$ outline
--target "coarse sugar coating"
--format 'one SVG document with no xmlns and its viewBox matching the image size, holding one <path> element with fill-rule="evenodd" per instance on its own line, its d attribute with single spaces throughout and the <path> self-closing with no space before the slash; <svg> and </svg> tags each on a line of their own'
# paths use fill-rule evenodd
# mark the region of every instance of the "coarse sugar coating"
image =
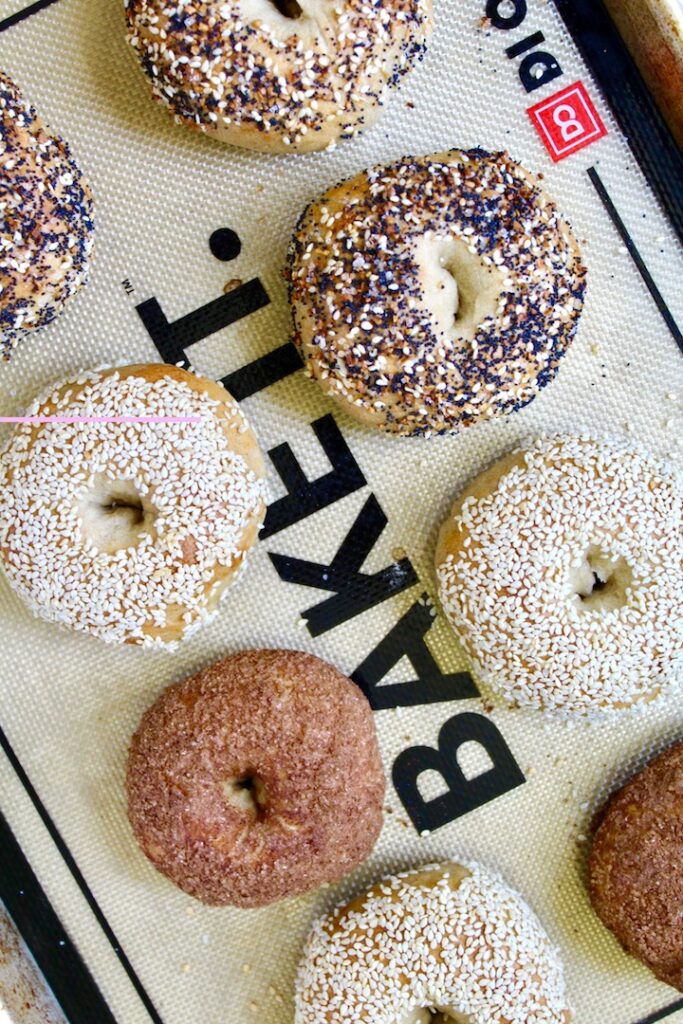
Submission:
<svg viewBox="0 0 683 1024">
<path fill-rule="evenodd" d="M 436 572 L 443 609 L 473 660 L 479 675 L 510 703 L 563 712 L 611 712 L 650 702 L 679 678 L 683 660 L 683 479 L 676 469 L 626 443 L 600 441 L 586 436 L 562 435 L 538 439 L 530 447 L 506 457 L 475 480 L 457 500 L 441 531 L 436 554 Z"/>
<path fill-rule="evenodd" d="M 526 902 L 498 876 L 477 864 L 446 862 L 387 877 L 351 903 L 316 922 L 310 934 L 298 974 L 295 1024 L 426 1024 L 433 1019 L 429 1010 L 440 1010 L 448 1020 L 466 1021 L 470 1024 L 567 1024 L 571 1019 L 559 955 Z"/>
<path fill-rule="evenodd" d="M 295 231 L 286 272 L 298 346 L 309 374 L 354 417 L 394 434 L 426 436 L 454 432 L 483 419 L 515 411 L 530 402 L 554 377 L 576 330 L 583 304 L 586 273 L 574 235 L 537 178 L 505 153 L 471 149 L 402 160 L 365 171 L 330 190 L 303 212 Z"/>
<path fill-rule="evenodd" d="M 171 109 L 177 120 L 234 145 L 271 152 L 301 152 L 331 147 L 339 137 L 350 137 L 376 121 L 388 92 L 423 54 L 431 20 L 431 0 L 236 0 L 126 0 L 128 38 L 152 84 L 153 96 Z"/>
<path fill-rule="evenodd" d="M 112 642 L 170 646 L 211 617 L 254 540 L 265 510 L 262 458 L 253 433 L 238 406 L 221 385 L 163 363 L 84 372 L 72 380 L 55 384 L 36 399 L 26 416 L 59 416 L 63 421 L 19 424 L 0 454 L 0 555 L 9 583 L 39 617 Z M 128 422 L 129 417 L 171 417 L 182 422 Z M 85 416 L 101 421 L 79 422 Z"/>
<path fill-rule="evenodd" d="M 93 244 L 93 201 L 90 189 L 64 140 L 47 129 L 32 106 L 11 79 L 0 71 L 0 286 L 0 344 L 4 358 L 9 359 L 12 350 L 27 333 L 45 326 L 59 314 L 67 300 L 86 283 Z"/>
<path fill-rule="evenodd" d="M 206 903 L 217 905 L 259 906 L 342 878 L 368 857 L 380 832 L 385 784 L 371 708 L 361 690 L 334 667 L 307 653 L 289 650 L 242 651 L 165 690 L 145 714 L 130 746 L 127 775 L 129 819 L 141 848 L 156 867 L 182 889 Z"/>
<path fill-rule="evenodd" d="M 662 753 L 612 796 L 599 814 L 589 862 L 589 885 L 592 904 L 605 925 L 610 928 L 626 950 L 644 962 L 659 979 L 683 992 L 683 744 L 682 740 Z"/>
</svg>

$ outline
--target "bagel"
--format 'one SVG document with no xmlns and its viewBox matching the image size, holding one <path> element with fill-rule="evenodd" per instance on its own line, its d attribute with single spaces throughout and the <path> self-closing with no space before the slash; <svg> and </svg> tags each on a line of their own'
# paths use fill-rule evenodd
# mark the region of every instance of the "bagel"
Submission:
<svg viewBox="0 0 683 1024">
<path fill-rule="evenodd" d="M 429 1011 L 438 1011 L 440 1020 L 476 1024 L 568 1024 L 570 1019 L 560 958 L 527 903 L 497 876 L 476 864 L 447 862 L 386 878 L 361 896 L 316 923 L 307 942 L 297 980 L 295 1024 L 343 1024 L 350 1021 L 377 1024 L 425 1024 L 434 1019 Z"/>
<path fill-rule="evenodd" d="M 2 182 L 0 190 L 0 347 L 6 361 L 20 340 L 51 322 L 62 310 L 66 302 L 86 284 L 93 245 L 93 201 L 90 188 L 65 141 L 49 130 L 12 80 L 0 71 L 0 163 Z"/>
<path fill-rule="evenodd" d="M 36 400 L 27 415 L 63 419 L 19 424 L 0 455 L 0 557 L 10 584 L 39 617 L 106 640 L 154 646 L 174 644 L 212 616 L 222 595 L 254 541 L 265 511 L 262 457 L 253 434 L 236 403 L 221 385 L 164 363 L 91 371 L 53 386 Z M 184 418 L 184 422 L 112 422 L 112 418 L 146 417 Z"/>
<path fill-rule="evenodd" d="M 586 272 L 573 234 L 538 179 L 505 154 L 475 150 L 457 150 L 421 158 L 408 158 L 364 172 L 333 188 L 305 210 L 296 227 L 286 270 L 295 329 L 294 339 L 310 376 L 355 419 L 393 434 L 426 436 L 457 431 L 473 423 L 516 410 L 527 404 L 553 379 L 576 330 L 583 303 Z"/>
<path fill-rule="evenodd" d="M 659 979 L 683 992 L 683 738 L 657 757 L 609 799 L 598 815 L 589 860 L 589 891 L 594 910 L 627 951 L 645 963 Z"/>
<path fill-rule="evenodd" d="M 435 559 L 440 598 L 445 612 L 475 664 L 478 674 L 510 703 L 553 711 L 589 713 L 620 710 L 652 701 L 675 680 L 683 653 L 683 480 L 680 473 L 626 443 L 611 443 L 584 437 L 561 435 L 538 440 L 526 449 L 508 455 L 476 479 L 457 500 L 440 532 Z"/>
<path fill-rule="evenodd" d="M 381 828 L 384 781 L 372 713 L 361 690 L 332 666 L 309 654 L 288 650 L 242 651 L 165 690 L 145 714 L 131 744 L 127 772 L 128 815 L 141 848 L 157 869 L 193 897 L 212 905 L 260 906 L 341 878 L 369 856 Z"/>
<path fill-rule="evenodd" d="M 334 145 L 339 137 L 351 137 L 377 120 L 387 93 L 423 54 L 431 19 L 431 0 L 277 0 L 195 0 L 190 4 L 169 0 L 126 0 L 128 38 L 151 82 L 154 97 L 169 107 L 177 120 L 230 144 L 271 153 L 316 151 Z"/>
</svg>

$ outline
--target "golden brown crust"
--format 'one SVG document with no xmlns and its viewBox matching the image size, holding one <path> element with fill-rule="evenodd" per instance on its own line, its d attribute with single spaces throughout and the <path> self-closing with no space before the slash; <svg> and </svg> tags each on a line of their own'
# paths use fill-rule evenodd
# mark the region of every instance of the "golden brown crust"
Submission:
<svg viewBox="0 0 683 1024">
<path fill-rule="evenodd" d="M 500 1024 L 570 1024 L 561 961 L 527 903 L 498 877 L 478 864 L 451 862 L 430 865 L 382 879 L 360 896 L 316 922 L 310 934 L 299 971 L 295 1004 L 295 1024 L 332 1024 L 340 1021 L 427 1024 L 431 1011 L 439 1010 L 438 1020 Z"/>
<path fill-rule="evenodd" d="M 683 740 L 662 753 L 611 797 L 599 815 L 589 861 L 589 890 L 592 903 L 599 916 L 627 951 L 645 963 L 658 978 L 683 992 Z"/>
<path fill-rule="evenodd" d="M 123 367 L 112 367 L 102 372 L 101 377 L 107 377 L 117 373 L 122 380 L 135 375 L 149 382 L 171 378 L 185 384 L 198 394 L 206 394 L 224 407 L 218 415 L 223 420 L 226 436 L 230 437 L 232 450 L 244 458 L 249 468 L 259 477 L 265 476 L 265 462 L 253 430 L 250 426 L 238 433 L 230 429 L 230 421 L 235 410 L 239 408 L 237 402 L 221 383 L 166 363 L 155 363 L 151 364 L 133 364 Z"/>
<path fill-rule="evenodd" d="M 512 453 L 500 459 L 487 470 L 478 475 L 457 498 L 439 532 L 435 554 L 435 568 L 438 569 L 449 556 L 457 557 L 470 532 L 456 520 L 460 515 L 464 501 L 472 496 L 477 500 L 483 500 L 495 491 L 499 483 L 514 467 L 524 465 L 524 455 Z"/>
<path fill-rule="evenodd" d="M 434 867 L 416 869 L 402 877 L 403 887 L 411 887 L 432 889 L 447 876 L 451 890 L 456 890 L 464 878 L 472 874 L 468 868 L 456 862 L 448 862 Z M 346 931 L 348 927 L 347 923 L 351 915 L 361 914 L 368 904 L 386 893 L 386 880 L 382 879 L 363 893 L 353 899 L 328 919 L 328 929 L 331 934 L 342 930 Z M 399 903 L 399 893 L 397 892 L 390 897 L 393 902 Z M 368 933 L 374 938 L 373 932 Z"/>
<path fill-rule="evenodd" d="M 150 383 L 170 378 L 185 384 L 199 394 L 205 394 L 222 404 L 222 408 L 218 415 L 223 422 L 225 435 L 230 439 L 232 449 L 244 458 L 249 468 L 260 478 L 265 476 L 264 460 L 252 428 L 237 433 L 230 425 L 237 404 L 221 383 L 197 375 L 179 367 L 164 363 L 134 364 L 124 367 L 112 367 L 100 373 L 102 379 L 116 374 L 122 379 L 138 377 Z M 265 515 L 265 505 L 263 501 L 252 515 L 243 532 L 239 545 L 240 554 L 237 560 L 228 566 L 217 564 L 210 580 L 206 581 L 203 591 L 210 596 L 208 608 L 212 610 L 218 606 L 222 594 L 242 567 L 244 557 L 256 541 L 259 529 Z M 150 623 L 144 627 L 145 635 L 166 644 L 181 640 L 186 628 L 184 620 L 185 608 L 178 604 L 168 604 L 166 614 L 166 623 L 162 626 Z M 51 402 L 43 406 L 37 415 L 50 415 L 55 405 Z M 57 392 L 63 394 L 72 386 L 66 385 Z M 131 639 L 125 643 L 136 644 L 137 640 Z M 41 427 L 35 427 L 36 435 Z"/>
</svg>

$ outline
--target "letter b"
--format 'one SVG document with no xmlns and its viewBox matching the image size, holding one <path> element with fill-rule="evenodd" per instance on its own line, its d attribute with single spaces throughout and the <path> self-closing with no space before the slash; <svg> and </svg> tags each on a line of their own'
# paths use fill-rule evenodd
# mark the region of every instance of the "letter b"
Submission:
<svg viewBox="0 0 683 1024">
<path fill-rule="evenodd" d="M 392 775 L 395 788 L 417 831 L 437 829 L 523 784 L 525 779 L 502 735 L 490 719 L 475 713 L 461 713 L 450 718 L 440 730 L 437 749 L 426 746 L 414 746 L 402 751 L 395 760 Z M 480 744 L 489 756 L 493 767 L 468 780 L 458 762 L 458 750 L 470 740 Z M 422 773 L 430 770 L 435 771 L 442 776 L 448 787 L 447 791 L 430 800 L 425 800 L 419 790 L 419 779 Z"/>
</svg>

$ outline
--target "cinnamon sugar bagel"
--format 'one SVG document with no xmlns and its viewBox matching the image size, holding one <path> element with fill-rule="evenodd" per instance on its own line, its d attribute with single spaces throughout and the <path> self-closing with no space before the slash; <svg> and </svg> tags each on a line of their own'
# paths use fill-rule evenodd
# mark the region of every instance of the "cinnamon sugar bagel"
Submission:
<svg viewBox="0 0 683 1024">
<path fill-rule="evenodd" d="M 395 434 L 424 436 L 453 432 L 478 421 L 513 411 L 527 404 L 553 379 L 576 330 L 585 292 L 585 271 L 574 236 L 539 180 L 505 154 L 475 150 L 458 150 L 373 168 L 331 189 L 304 211 L 294 234 L 287 271 L 296 342 L 309 373 L 331 397 L 362 422 Z"/>
<path fill-rule="evenodd" d="M 212 616 L 225 589 L 241 565 L 264 515 L 263 461 L 253 434 L 236 403 L 221 385 L 162 363 L 86 372 L 53 386 L 37 399 L 26 415 L 60 417 L 58 421 L 19 424 L 0 455 L 0 554 L 8 581 L 38 616 L 109 641 L 149 645 L 172 644 Z M 131 417 L 172 418 L 181 422 L 129 422 Z M 84 416 L 100 421 L 78 422 Z"/>
<path fill-rule="evenodd" d="M 431 0 L 236 0 L 126 0 L 128 38 L 152 84 L 153 96 L 168 106 L 178 120 L 230 144 L 270 152 L 302 152 L 330 147 L 339 137 L 350 137 L 377 119 L 389 88 L 394 86 L 423 52 L 431 18 Z"/>
<path fill-rule="evenodd" d="M 449 862 L 425 867 L 382 880 L 361 896 L 316 923 L 309 938 L 298 976 L 295 1024 L 341 1024 L 346 1021 L 373 1024 L 427 1024 L 431 1021 L 456 1021 L 469 1024 L 567 1024 L 571 1020 L 560 959 L 530 907 L 496 875 L 475 864 Z"/>
<path fill-rule="evenodd" d="M 566 435 L 539 439 L 528 448 L 505 457 L 480 476 L 460 495 L 441 530 L 436 553 L 436 570 L 442 606 L 483 678 L 511 703 L 566 712 L 616 711 L 653 700 L 676 679 L 683 657 L 683 478 L 675 469 L 629 445 Z"/>
<path fill-rule="evenodd" d="M 592 904 L 605 925 L 611 930 L 627 951 L 645 963 L 659 979 L 683 992 L 683 744 L 682 740 L 662 753 L 611 797 L 598 816 L 589 862 L 589 885 Z"/>
<path fill-rule="evenodd" d="M 0 71 L 0 342 L 4 359 L 8 359 L 14 346 L 31 332 L 47 325 L 60 313 L 65 304 L 86 282 L 93 243 L 93 202 L 90 189 L 64 140 L 47 129 L 32 106 L 9 77 Z"/>
<path fill-rule="evenodd" d="M 127 774 L 129 819 L 141 848 L 157 869 L 192 896 L 212 905 L 258 906 L 340 879 L 369 856 L 381 828 L 384 781 L 372 712 L 360 689 L 336 669 L 312 655 L 290 650 L 243 651 L 164 691 L 144 716 L 131 744 Z"/>
</svg>

